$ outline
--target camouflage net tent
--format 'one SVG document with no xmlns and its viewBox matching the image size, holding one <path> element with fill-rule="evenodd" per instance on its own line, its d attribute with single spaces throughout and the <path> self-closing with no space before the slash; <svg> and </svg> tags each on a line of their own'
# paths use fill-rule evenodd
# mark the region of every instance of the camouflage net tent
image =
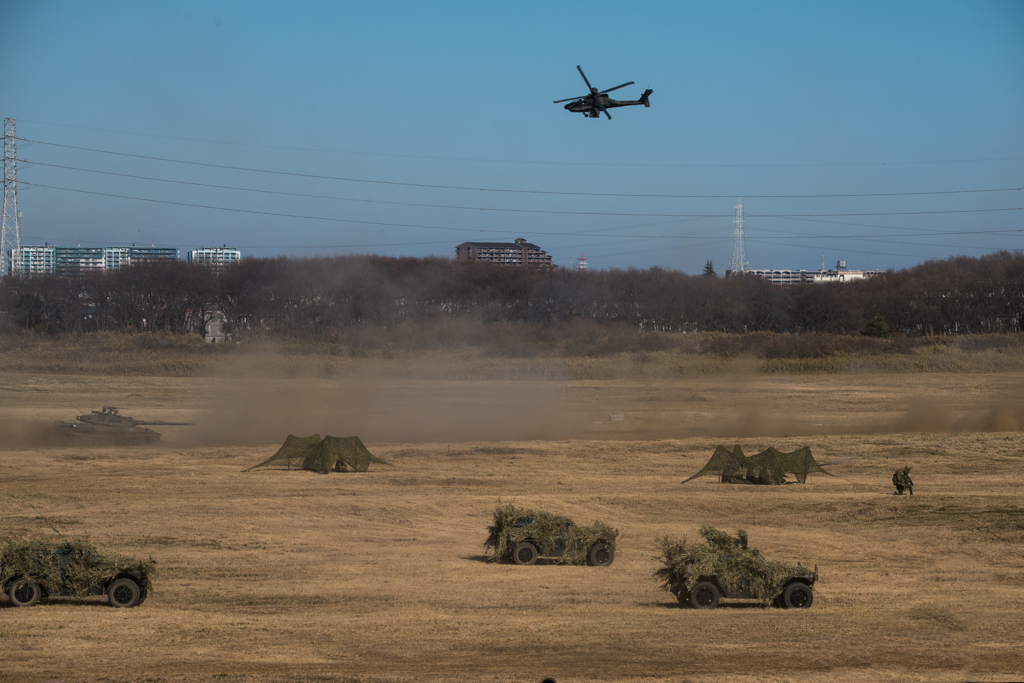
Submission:
<svg viewBox="0 0 1024 683">
<path fill-rule="evenodd" d="M 511 504 L 494 509 L 492 524 L 488 528 L 488 538 L 483 544 L 484 548 L 492 551 L 491 561 L 501 561 L 510 556 L 513 548 L 521 541 L 529 539 L 537 543 L 542 556 L 550 557 L 554 554 L 557 542 L 555 536 L 562 536 L 566 550 L 559 560 L 568 564 L 585 565 L 588 560 L 588 552 L 593 545 L 600 541 L 607 543 L 614 552 L 618 531 L 606 524 L 596 521 L 588 527 L 581 527 L 567 517 L 538 509 L 519 508 Z"/>
<path fill-rule="evenodd" d="M 795 575 L 806 575 L 817 580 L 817 567 L 813 573 L 807 568 L 764 559 L 759 550 L 748 546 L 748 538 L 745 530 L 738 530 L 736 538 L 709 525 L 703 525 L 698 532 L 707 543 L 689 542 L 685 539 L 662 538 L 657 540 L 664 566 L 655 572 L 655 577 L 663 581 L 663 590 L 671 590 L 673 586 L 683 586 L 688 593 L 702 577 L 716 575 L 724 593 L 733 593 L 745 588 L 753 598 L 767 602 L 779 596 L 787 579 Z"/>
<path fill-rule="evenodd" d="M 79 539 L 64 543 L 38 540 L 16 540 L 7 538 L 0 549 L 0 587 L 15 579 L 36 581 L 50 595 L 71 595 L 81 597 L 98 594 L 97 587 L 128 573 L 140 578 L 138 582 L 140 589 L 152 592 L 151 580 L 155 571 L 155 561 L 101 553 L 91 542 Z M 62 575 L 58 550 L 63 550 L 66 546 L 71 549 L 70 559 Z"/>
<path fill-rule="evenodd" d="M 786 474 L 792 474 L 800 484 L 806 483 L 808 473 L 818 473 L 835 476 L 824 470 L 814 459 L 808 446 L 789 453 L 784 453 L 772 447 L 750 457 L 745 456 L 740 445 L 736 444 L 732 452 L 721 444 L 717 447 L 713 455 L 702 469 L 682 483 L 686 483 L 704 475 L 712 473 L 719 473 L 721 483 L 764 484 L 776 485 L 785 483 Z"/>
<path fill-rule="evenodd" d="M 304 469 L 324 474 L 349 471 L 364 472 L 368 470 L 370 464 L 377 463 L 391 466 L 391 464 L 372 455 L 362 442 L 358 436 L 346 437 L 327 436 L 322 439 L 318 434 L 306 437 L 298 437 L 290 434 L 279 450 L 267 460 L 244 471 L 265 467 L 272 467 L 288 469 Z"/>
</svg>

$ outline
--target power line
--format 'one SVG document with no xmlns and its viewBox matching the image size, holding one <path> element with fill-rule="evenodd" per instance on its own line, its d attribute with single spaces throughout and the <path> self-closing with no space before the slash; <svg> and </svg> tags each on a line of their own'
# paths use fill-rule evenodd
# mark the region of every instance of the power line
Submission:
<svg viewBox="0 0 1024 683">
<path fill-rule="evenodd" d="M 476 211 L 562 215 L 625 216 L 648 217 L 692 217 L 696 218 L 721 217 L 721 215 L 689 214 L 663 214 L 597 211 L 565 211 L 534 209 L 522 209 L 491 207 L 476 207 L 353 198 L 349 198 L 305 193 L 299 193 L 186 181 L 112 172 L 31 161 L 18 159 L 24 163 L 82 172 L 207 188 L 286 196 L 389 205 Z M 898 213 L 884 214 L 807 214 L 812 216 L 902 215 Z M 749 214 L 758 217 L 779 217 L 769 214 Z M 964 192 L 992 192 L 1000 190 L 963 191 Z M 794 218 L 802 215 L 791 214 L 780 217 Z"/>
<path fill-rule="evenodd" d="M 557 166 L 632 167 L 675 168 L 790 168 L 813 167 L 869 167 L 915 165 L 930 165 L 1016 161 L 1024 160 L 1024 157 L 1006 157 L 973 159 L 879 162 L 792 163 L 788 164 L 687 164 L 652 163 L 575 162 L 497 159 L 402 154 L 288 146 L 226 141 L 143 133 L 45 122 L 22 119 L 23 122 L 41 125 L 162 139 L 196 142 L 221 145 L 338 154 L 429 160 Z"/>
<path fill-rule="evenodd" d="M 331 217 L 295 214 L 216 206 L 138 197 L 40 184 L 32 184 L 36 187 L 100 196 L 187 207 L 260 215 L 289 218 L 388 227 L 402 227 L 452 231 L 483 233 L 508 233 L 508 230 L 497 230 L 481 228 L 462 228 L 416 224 L 359 220 Z M 596 235 L 580 232 L 554 232 L 516 231 L 522 234 L 531 234 L 557 236 L 568 235 L 606 237 L 631 237 L 633 236 L 602 235 Z"/>
<path fill-rule="evenodd" d="M 65 191 L 132 200 L 207 209 L 313 220 L 341 222 L 361 224 L 463 231 L 470 232 L 487 232 L 477 228 L 461 228 L 369 221 L 283 213 L 206 205 L 147 198 L 62 187 L 31 182 L 30 186 Z M 1010 208 L 887 212 L 808 214 L 747 214 L 752 217 L 763 218 L 803 218 L 826 217 L 907 215 L 926 215 L 1022 211 L 1024 207 L 1008 207 Z M 584 215 L 687 218 L 725 218 L 730 214 L 653 214 L 565 211 L 567 212 L 552 212 L 567 215 Z M 544 234 L 559 234 L 546 232 Z"/>
<path fill-rule="evenodd" d="M 314 179 L 370 184 L 464 191 L 565 196 L 652 198 L 685 199 L 722 199 L 735 197 L 737 194 L 719 195 L 705 194 L 701 195 L 619 193 L 597 193 L 473 187 L 400 182 L 282 171 L 199 162 L 103 150 L 21 138 L 17 139 L 38 144 L 103 154 L 219 169 Z M 743 194 L 744 197 L 772 199 L 877 197 L 920 196 L 1022 191 L 1024 188 L 1007 188 L 896 193 L 815 194 L 809 195 L 767 195 Z"/>
</svg>

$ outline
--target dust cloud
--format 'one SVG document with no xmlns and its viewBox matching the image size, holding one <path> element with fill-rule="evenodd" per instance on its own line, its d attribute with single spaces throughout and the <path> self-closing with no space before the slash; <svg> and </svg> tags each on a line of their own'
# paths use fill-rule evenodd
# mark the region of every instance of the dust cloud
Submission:
<svg viewBox="0 0 1024 683">
<path fill-rule="evenodd" d="M 398 442 L 495 441 L 570 438 L 578 433 L 574 421 L 550 383 L 525 381 L 454 381 L 382 379 L 365 374 L 335 378 L 300 379 L 246 378 L 224 381 L 205 400 L 206 407 L 196 419 L 197 427 L 179 438 L 203 444 L 245 444 L 282 442 L 289 435 L 358 436 L 365 442 Z"/>
<path fill-rule="evenodd" d="M 42 420 L 18 420 L 6 419 L 0 421 L 0 447 L 20 449 L 47 448 L 62 445 L 62 440 L 55 423 Z"/>
</svg>

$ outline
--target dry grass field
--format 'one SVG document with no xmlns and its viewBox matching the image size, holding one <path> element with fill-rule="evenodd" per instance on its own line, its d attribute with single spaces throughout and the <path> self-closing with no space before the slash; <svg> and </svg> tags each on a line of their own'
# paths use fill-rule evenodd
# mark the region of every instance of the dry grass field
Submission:
<svg viewBox="0 0 1024 683">
<path fill-rule="evenodd" d="M 115 610 L 98 599 L 60 599 L 22 610 L 0 598 L 0 681 L 395 681 L 418 680 L 562 681 L 1003 680 L 1024 678 L 1024 415 L 1020 395 L 1024 372 L 765 374 L 739 365 L 693 376 L 580 379 L 554 372 L 549 380 L 436 378 L 427 369 L 381 372 L 378 361 L 354 362 L 336 372 L 279 372 L 257 361 L 218 377 L 175 372 L 45 372 L 30 368 L 0 371 L 0 532 L 54 536 L 36 510 L 67 536 L 87 536 L 102 549 L 156 559 L 155 593 L 138 609 Z M 732 532 L 741 527 L 768 558 L 819 566 L 821 576 L 811 610 L 789 611 L 736 602 L 709 613 L 683 609 L 654 581 L 656 538 L 667 535 L 693 537 L 704 522 Z M 492 510 L 500 501 L 548 508 L 586 523 L 603 519 L 621 531 L 615 563 L 604 569 L 547 564 L 524 568 L 487 562 L 481 547 Z M 806 485 L 768 487 L 723 486 L 710 477 L 680 486 L 722 444 L 739 443 L 749 454 L 772 444 L 785 451 L 806 445 L 835 477 L 812 476 Z M 359 434 L 375 454 L 395 464 L 358 474 L 242 470 L 270 456 L 288 433 Z M 140 419 L 195 420 L 197 427 L 166 427 L 162 444 L 138 448 L 64 446 L 43 438 L 47 423 L 111 404 Z M 905 463 L 913 466 L 916 496 L 893 497 L 890 476 Z"/>
</svg>

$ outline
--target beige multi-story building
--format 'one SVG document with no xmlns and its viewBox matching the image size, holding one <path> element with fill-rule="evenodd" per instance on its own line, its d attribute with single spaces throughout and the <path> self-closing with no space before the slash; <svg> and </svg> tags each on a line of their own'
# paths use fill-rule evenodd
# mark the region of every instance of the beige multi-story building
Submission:
<svg viewBox="0 0 1024 683">
<path fill-rule="evenodd" d="M 463 260 L 485 262 L 508 266 L 550 269 L 555 267 L 552 261 L 552 257 L 538 246 L 528 242 L 523 238 L 518 238 L 512 243 L 488 242 L 466 242 L 456 247 L 456 259 Z"/>
</svg>

